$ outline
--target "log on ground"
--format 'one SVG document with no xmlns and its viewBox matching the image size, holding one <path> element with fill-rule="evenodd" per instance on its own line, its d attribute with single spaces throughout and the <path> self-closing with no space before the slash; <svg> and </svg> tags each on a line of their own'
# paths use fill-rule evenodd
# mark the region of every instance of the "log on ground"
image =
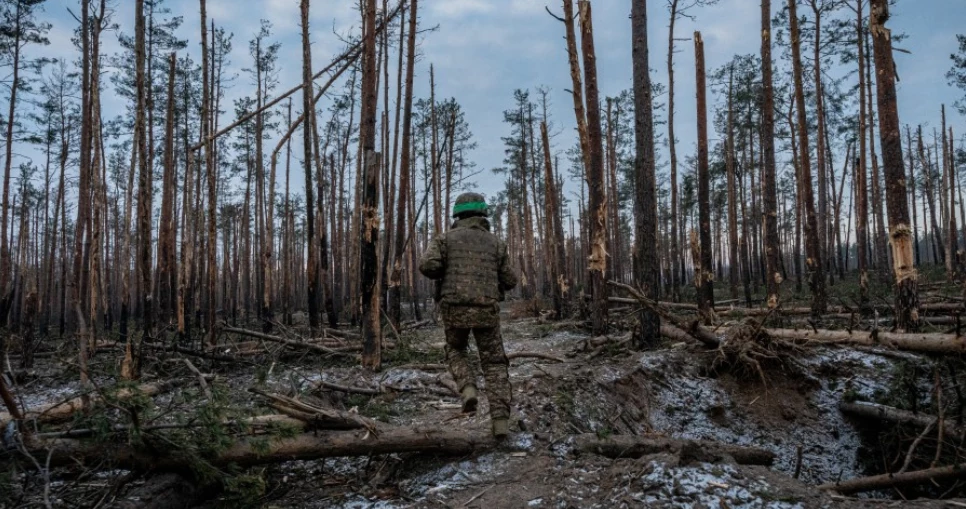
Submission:
<svg viewBox="0 0 966 509">
<path fill-rule="evenodd" d="M 937 416 L 921 413 L 915 413 L 884 405 L 865 402 L 842 402 L 839 406 L 840 410 L 846 415 L 898 424 L 914 425 L 920 428 L 924 428 L 937 421 Z M 947 420 L 943 427 L 944 436 L 959 439 L 964 436 L 965 429 Z"/>
<path fill-rule="evenodd" d="M 205 458 L 212 465 L 221 467 L 229 465 L 245 467 L 299 460 L 313 460 L 332 457 L 363 456 L 399 453 L 416 453 L 442 455 L 464 455 L 492 447 L 496 444 L 489 434 L 433 429 L 392 429 L 375 434 L 367 430 L 351 431 L 326 431 L 300 434 L 293 437 L 271 439 L 266 441 L 265 437 L 240 437 L 231 445 L 213 457 Z M 61 439 L 43 440 L 25 435 L 25 446 L 37 457 L 45 457 L 50 452 L 52 466 L 79 465 L 91 466 L 109 464 L 115 467 L 141 471 L 185 472 L 197 460 L 181 452 L 171 450 L 170 446 L 161 447 L 139 446 L 121 442 L 107 444 L 91 440 Z"/>
<path fill-rule="evenodd" d="M 836 483 L 829 483 L 818 486 L 819 489 L 838 492 L 844 494 L 849 494 L 898 487 L 921 484 L 932 481 L 966 478 L 966 464 L 961 463 L 955 465 L 895 474 L 890 473 L 866 477 L 862 477 Z"/>
<path fill-rule="evenodd" d="M 575 444 L 578 451 L 600 455 L 612 458 L 635 458 L 651 454 L 666 453 L 678 454 L 685 461 L 691 460 L 711 462 L 721 462 L 733 459 L 737 464 L 770 466 L 774 461 L 776 454 L 763 449 L 733 445 L 717 442 L 697 440 L 677 439 L 659 435 L 613 435 L 603 439 L 594 434 L 584 434 L 575 436 Z"/>
<path fill-rule="evenodd" d="M 853 331 L 838 331 L 803 329 L 799 330 L 785 329 L 766 329 L 766 333 L 776 338 L 799 342 L 811 342 L 833 344 L 856 344 L 868 346 L 879 345 L 902 350 L 937 353 L 957 353 L 966 352 L 966 337 L 953 334 L 925 333 L 904 333 Z"/>
</svg>

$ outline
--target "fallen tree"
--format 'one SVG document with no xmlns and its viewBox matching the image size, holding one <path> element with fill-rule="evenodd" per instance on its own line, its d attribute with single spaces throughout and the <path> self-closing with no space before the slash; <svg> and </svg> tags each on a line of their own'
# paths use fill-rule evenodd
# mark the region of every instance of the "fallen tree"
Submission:
<svg viewBox="0 0 966 509">
<path fill-rule="evenodd" d="M 668 453 L 678 455 L 683 461 L 726 462 L 732 460 L 737 464 L 770 466 L 774 461 L 776 455 L 770 451 L 758 448 L 734 445 L 717 442 L 700 440 L 676 439 L 659 435 L 612 435 L 603 439 L 595 434 L 576 435 L 574 441 L 576 450 L 586 453 L 596 454 L 612 458 L 638 458 L 649 454 Z"/>
<path fill-rule="evenodd" d="M 342 431 L 326 431 L 299 434 L 291 437 L 238 437 L 227 447 L 212 455 L 200 457 L 184 450 L 172 450 L 170 442 L 151 443 L 151 437 L 144 437 L 145 443 L 133 444 L 117 441 L 107 443 L 91 440 L 63 439 L 40 439 L 25 435 L 24 446 L 37 457 L 50 457 L 51 466 L 79 465 L 94 466 L 109 463 L 115 467 L 143 471 L 186 472 L 200 459 L 215 467 L 235 466 L 244 467 L 298 460 L 312 460 L 331 457 L 364 456 L 398 453 L 417 453 L 443 455 L 463 455 L 494 446 L 495 442 L 489 434 L 433 429 L 390 429 L 374 433 L 368 430 Z"/>
<path fill-rule="evenodd" d="M 798 342 L 808 342 L 828 344 L 855 344 L 867 346 L 883 346 L 903 350 L 934 353 L 959 353 L 966 352 L 966 337 L 954 334 L 924 333 L 897 333 L 874 331 L 842 331 L 820 330 L 764 329 L 765 333 L 775 338 Z"/>
<path fill-rule="evenodd" d="M 85 409 L 90 409 L 101 404 L 106 400 L 117 402 L 127 400 L 137 396 L 150 397 L 182 384 L 184 380 L 170 380 L 162 383 L 143 384 L 136 387 L 120 387 L 84 395 L 80 395 L 63 401 L 25 410 L 20 417 L 24 420 L 47 424 L 68 421 L 78 412 Z M 0 411 L 0 428 L 5 427 L 14 417 L 9 413 Z"/>
<path fill-rule="evenodd" d="M 902 473 L 891 473 L 852 479 L 835 483 L 829 483 L 818 486 L 819 489 L 838 492 L 844 494 L 849 494 L 875 490 L 921 484 L 934 481 L 966 478 L 966 464 L 962 463 L 954 465 Z"/>
<path fill-rule="evenodd" d="M 840 402 L 839 407 L 844 414 L 856 417 L 887 422 L 897 424 L 913 425 L 923 429 L 938 422 L 938 416 L 921 413 L 915 413 L 888 406 L 866 402 Z M 966 435 L 966 429 L 947 421 L 943 425 L 943 435 L 951 438 L 960 439 Z"/>
</svg>

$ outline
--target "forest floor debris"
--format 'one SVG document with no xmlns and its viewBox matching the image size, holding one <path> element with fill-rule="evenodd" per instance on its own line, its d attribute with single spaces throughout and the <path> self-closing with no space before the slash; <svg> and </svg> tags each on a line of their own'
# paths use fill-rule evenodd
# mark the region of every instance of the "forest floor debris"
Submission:
<svg viewBox="0 0 966 509">
<path fill-rule="evenodd" d="M 240 470 L 226 470 L 221 493 L 198 506 L 399 508 L 404 507 L 696 507 L 888 507 L 889 499 L 840 497 L 816 486 L 861 477 L 870 472 L 859 456 L 868 451 L 869 432 L 837 410 L 842 400 L 874 401 L 891 390 L 890 383 L 911 361 L 835 345 L 820 345 L 796 352 L 794 370 L 781 363 L 769 366 L 764 385 L 759 377 L 712 369 L 718 352 L 680 341 L 645 353 L 630 352 L 624 336 L 607 340 L 534 318 L 505 322 L 504 331 L 508 351 L 538 354 L 512 360 L 510 372 L 514 388 L 514 432 L 508 444 L 456 457 L 398 454 L 277 462 Z M 403 332 L 401 343 L 387 353 L 384 371 L 374 374 L 336 358 L 268 359 L 256 369 L 241 365 L 219 366 L 195 358 L 199 371 L 218 375 L 209 384 L 212 397 L 223 405 L 217 415 L 203 415 L 207 399 L 195 375 L 180 362 L 162 362 L 157 369 L 181 369 L 185 383 L 153 399 L 150 425 L 178 422 L 179 418 L 237 420 L 273 412 L 265 407 L 270 398 L 255 397 L 249 389 L 298 399 L 308 408 L 331 408 L 364 422 L 399 429 L 443 429 L 472 436 L 486 435 L 489 417 L 485 397 L 477 415 L 461 415 L 450 377 L 444 369 L 442 329 L 421 324 L 419 330 Z M 52 470 L 49 489 L 53 507 L 95 505 L 98 500 L 123 501 L 152 490 L 159 475 L 134 475 L 127 470 Z M 734 464 L 726 455 L 684 455 L 678 450 L 648 450 L 640 457 L 615 459 L 579 451 L 585 442 L 627 440 L 642 435 L 702 441 L 762 450 L 774 456 L 773 467 Z M 76 389 L 69 366 L 62 373 L 41 361 L 34 380 L 17 387 L 17 394 L 29 408 L 70 398 Z M 0 508 L 30 503 L 43 505 L 44 481 L 26 466 L 3 472 Z M 949 507 L 945 501 L 924 500 L 902 507 Z M 163 481 L 178 486 L 178 479 Z"/>
</svg>

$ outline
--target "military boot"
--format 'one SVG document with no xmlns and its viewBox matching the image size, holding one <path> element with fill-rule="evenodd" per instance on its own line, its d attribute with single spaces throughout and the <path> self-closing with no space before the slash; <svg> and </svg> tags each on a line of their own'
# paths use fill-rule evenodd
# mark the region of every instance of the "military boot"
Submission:
<svg viewBox="0 0 966 509">
<path fill-rule="evenodd" d="M 477 409 L 478 399 L 477 390 L 474 385 L 468 385 L 462 389 L 461 394 L 463 403 L 462 410 L 465 413 L 475 413 Z"/>
<path fill-rule="evenodd" d="M 492 421 L 492 433 L 495 438 L 499 440 L 506 438 L 508 434 L 508 426 L 509 422 L 507 418 L 494 418 Z"/>
</svg>

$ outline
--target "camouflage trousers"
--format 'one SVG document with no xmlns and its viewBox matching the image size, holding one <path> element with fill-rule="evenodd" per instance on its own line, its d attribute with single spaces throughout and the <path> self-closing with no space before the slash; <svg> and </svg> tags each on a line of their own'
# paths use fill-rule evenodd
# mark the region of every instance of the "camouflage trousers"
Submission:
<svg viewBox="0 0 966 509">
<path fill-rule="evenodd" d="M 469 338 L 472 332 L 479 352 L 480 363 L 486 385 L 485 391 L 490 407 L 491 419 L 510 418 L 511 389 L 508 373 L 508 362 L 500 331 L 498 311 L 493 314 L 495 319 L 481 320 L 486 326 L 471 325 L 466 322 L 468 309 L 460 307 L 463 314 L 454 309 L 447 310 L 444 305 L 443 312 L 447 350 L 447 360 L 450 372 L 453 376 L 460 391 L 467 386 L 476 384 L 477 375 L 468 351 Z"/>
</svg>

